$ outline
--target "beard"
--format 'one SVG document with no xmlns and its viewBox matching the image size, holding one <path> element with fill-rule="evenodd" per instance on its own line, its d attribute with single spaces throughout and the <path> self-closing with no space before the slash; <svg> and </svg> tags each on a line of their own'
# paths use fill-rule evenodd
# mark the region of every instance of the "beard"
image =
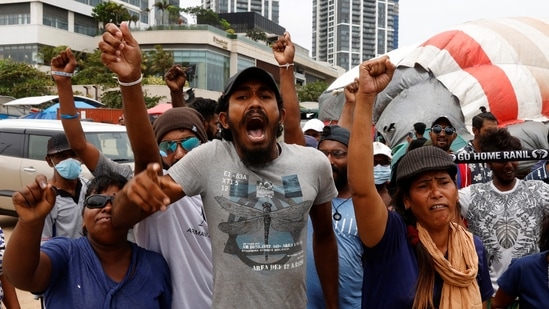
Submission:
<svg viewBox="0 0 549 309">
<path fill-rule="evenodd" d="M 347 168 L 341 169 L 335 166 L 332 166 L 333 175 L 334 179 L 334 183 L 336 187 L 339 191 L 346 186 L 347 186 L 348 181 L 347 180 Z"/>
</svg>

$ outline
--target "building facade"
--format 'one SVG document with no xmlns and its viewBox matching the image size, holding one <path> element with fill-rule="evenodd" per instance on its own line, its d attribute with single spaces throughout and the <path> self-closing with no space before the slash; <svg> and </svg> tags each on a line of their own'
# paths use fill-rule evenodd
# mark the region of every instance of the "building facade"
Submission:
<svg viewBox="0 0 549 309">
<path fill-rule="evenodd" d="M 326 62 L 332 65 L 336 65 L 348 70 L 360 64 L 361 62 L 386 53 L 398 47 L 398 0 L 313 0 L 313 8 L 312 56 L 315 60 Z"/>
<path fill-rule="evenodd" d="M 217 13 L 225 13 L 248 12 L 256 12 L 277 24 L 279 23 L 279 0 L 202 0 L 202 6 L 207 9 L 210 9 Z"/>
<path fill-rule="evenodd" d="M 44 64 L 39 55 L 39 51 L 42 46 L 67 46 L 76 51 L 92 53 L 96 48 L 100 37 L 96 35 L 98 25 L 91 16 L 93 6 L 98 0 L 72 0 L 12 1 L 0 0 L 0 59 L 10 59 L 35 65 L 49 71 L 49 63 Z M 173 53 L 175 63 L 196 65 L 196 74 L 191 87 L 212 91 L 222 91 L 227 79 L 238 71 L 251 66 L 258 66 L 264 68 L 273 74 L 278 81 L 279 69 L 269 46 L 263 42 L 255 42 L 242 35 L 231 35 L 224 31 L 207 25 L 174 25 L 158 27 L 150 26 L 146 27 L 132 26 L 132 32 L 144 52 L 154 50 L 154 46 L 161 45 L 165 51 Z M 330 83 L 343 73 L 343 69 L 314 61 L 304 49 L 296 48 L 295 66 L 293 67 L 298 85 L 322 79 Z M 128 4 L 138 8 L 134 4 L 141 5 L 142 0 L 127 0 Z"/>
</svg>

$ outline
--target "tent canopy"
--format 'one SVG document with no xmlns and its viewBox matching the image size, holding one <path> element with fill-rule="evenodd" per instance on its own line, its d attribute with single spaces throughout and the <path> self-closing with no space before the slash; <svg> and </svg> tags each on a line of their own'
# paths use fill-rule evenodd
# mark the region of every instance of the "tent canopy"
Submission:
<svg viewBox="0 0 549 309">
<path fill-rule="evenodd" d="M 153 107 L 148 109 L 148 114 L 151 115 L 159 115 L 163 113 L 167 110 L 172 108 L 172 104 L 170 103 L 159 103 Z"/>
<path fill-rule="evenodd" d="M 31 113 L 27 115 L 26 115 L 22 118 L 33 119 L 57 119 L 57 112 L 59 108 L 59 103 L 56 103 L 51 106 L 41 111 L 35 113 Z M 79 101 L 74 101 L 76 108 L 96 108 L 96 107 L 85 102 Z"/>
</svg>

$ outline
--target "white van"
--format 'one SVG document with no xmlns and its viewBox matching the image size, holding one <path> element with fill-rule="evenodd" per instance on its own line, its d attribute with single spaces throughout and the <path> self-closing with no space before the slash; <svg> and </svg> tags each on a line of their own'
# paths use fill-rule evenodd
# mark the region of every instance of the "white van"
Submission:
<svg viewBox="0 0 549 309">
<path fill-rule="evenodd" d="M 32 182 L 38 174 L 43 174 L 49 178 L 53 175 L 53 168 L 49 166 L 45 160 L 48 140 L 51 136 L 64 131 L 60 120 L 16 119 L 5 119 L 0 121 L 0 215 L 17 215 L 12 204 L 11 196 L 15 191 Z M 125 126 L 82 121 L 82 126 L 88 141 L 95 145 L 105 156 L 117 162 L 131 165 L 133 170 L 134 159 Z M 83 166 L 83 176 L 88 178 L 92 177 L 90 172 Z"/>
</svg>

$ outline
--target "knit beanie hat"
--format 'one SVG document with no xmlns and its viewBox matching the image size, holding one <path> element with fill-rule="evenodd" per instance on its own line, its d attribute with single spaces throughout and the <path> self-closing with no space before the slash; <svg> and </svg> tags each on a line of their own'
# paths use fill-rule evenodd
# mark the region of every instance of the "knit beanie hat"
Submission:
<svg viewBox="0 0 549 309">
<path fill-rule="evenodd" d="M 208 141 L 203 122 L 204 119 L 200 113 L 193 108 L 185 107 L 175 107 L 167 110 L 154 121 L 153 128 L 157 143 L 158 144 L 162 141 L 162 137 L 167 133 L 173 130 L 184 129 L 189 129 L 199 138 L 202 143 L 206 143 Z"/>
<path fill-rule="evenodd" d="M 325 126 L 322 131 L 320 140 L 318 144 L 320 145 L 321 142 L 325 140 L 333 140 L 341 143 L 345 145 L 346 146 L 348 146 L 350 135 L 350 131 L 345 128 L 341 127 L 337 125 L 328 125 L 330 126 Z"/>
<path fill-rule="evenodd" d="M 398 165 L 396 181 L 399 186 L 405 182 L 418 174 L 426 171 L 443 170 L 448 170 L 450 176 L 454 179 L 457 172 L 457 167 L 453 160 L 453 156 L 438 147 L 430 146 L 422 146 L 408 152 L 403 156 Z"/>
</svg>

